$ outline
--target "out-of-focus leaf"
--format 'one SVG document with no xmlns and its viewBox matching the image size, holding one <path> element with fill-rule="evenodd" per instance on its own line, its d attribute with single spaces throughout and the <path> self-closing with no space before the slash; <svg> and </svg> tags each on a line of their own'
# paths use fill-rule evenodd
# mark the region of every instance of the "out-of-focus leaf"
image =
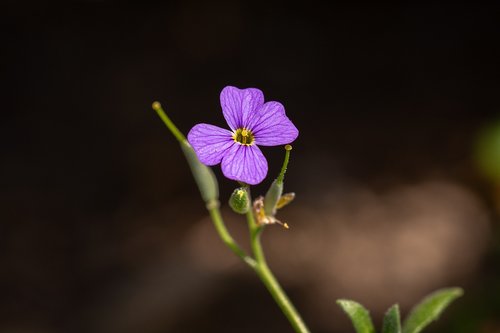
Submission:
<svg viewBox="0 0 500 333">
<path fill-rule="evenodd" d="M 384 317 L 382 329 L 382 333 L 401 333 L 400 314 L 399 308 L 398 304 L 395 304 L 387 311 Z"/>
<path fill-rule="evenodd" d="M 360 304 L 356 302 L 349 300 L 341 299 L 336 301 L 342 308 L 350 318 L 357 333 L 375 333 L 374 327 L 368 311 Z"/>
<path fill-rule="evenodd" d="M 475 151 L 475 160 L 481 172 L 492 181 L 496 183 L 500 183 L 500 121 L 498 121 L 492 122 L 483 128 L 482 128 L 478 136 Z"/>
<path fill-rule="evenodd" d="M 433 321 L 438 319 L 440 315 L 451 302 L 463 294 L 463 290 L 460 288 L 444 288 L 446 289 L 441 289 L 429 295 L 414 307 L 406 319 L 403 325 L 403 333 L 418 333 L 430 323 Z"/>
</svg>

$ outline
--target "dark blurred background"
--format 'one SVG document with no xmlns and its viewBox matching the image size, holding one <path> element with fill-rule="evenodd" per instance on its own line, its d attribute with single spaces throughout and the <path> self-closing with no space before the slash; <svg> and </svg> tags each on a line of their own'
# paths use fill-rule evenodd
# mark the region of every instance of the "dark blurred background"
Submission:
<svg viewBox="0 0 500 333">
<path fill-rule="evenodd" d="M 222 245 L 211 224 L 177 143 L 149 106 L 158 99 L 184 134 L 199 121 L 225 126 L 218 95 L 225 85 L 262 88 L 267 100 L 281 101 L 299 130 L 286 180 L 286 190 L 297 192 L 297 200 L 278 216 L 292 227 L 288 232 L 274 225 L 264 232 L 264 242 L 271 265 L 313 332 L 354 332 L 348 320 L 335 303 L 336 298 L 352 298 L 367 306 L 379 328 L 384 310 L 397 301 L 406 315 L 411 305 L 433 290 L 452 285 L 462 286 L 466 292 L 428 332 L 500 332 L 500 291 L 499 182 L 500 159 L 488 158 L 500 150 L 496 122 L 500 116 L 499 81 L 499 5 L 366 5 L 247 2 L 166 2 L 162 4 L 130 4 L 100 1 L 48 4 L 19 1 L 0 5 L 2 116 L 0 123 L 0 333 L 115 332 L 291 332 L 288 324 L 256 277 Z M 218 167 L 225 223 L 246 246 L 245 222 L 227 210 L 226 200 L 236 184 L 222 178 Z M 278 173 L 283 155 L 282 148 L 263 148 L 270 165 L 269 177 Z M 253 189 L 254 194 L 264 193 L 269 180 Z"/>
</svg>

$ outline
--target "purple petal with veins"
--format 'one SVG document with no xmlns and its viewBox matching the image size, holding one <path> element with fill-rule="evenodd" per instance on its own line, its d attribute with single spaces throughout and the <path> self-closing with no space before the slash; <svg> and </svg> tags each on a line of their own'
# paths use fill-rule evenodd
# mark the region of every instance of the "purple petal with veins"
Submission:
<svg viewBox="0 0 500 333">
<path fill-rule="evenodd" d="M 227 85 L 221 92 L 220 99 L 223 115 L 232 131 L 206 124 L 199 124 L 193 127 L 188 135 L 188 141 L 192 146 L 201 162 L 210 166 L 221 163 L 222 171 L 227 178 L 253 185 L 260 183 L 268 173 L 268 163 L 257 145 L 272 146 L 288 144 L 295 140 L 298 135 L 298 130 L 286 115 L 282 103 L 272 101 L 265 103 L 262 91 L 255 88 L 241 89 Z"/>
<path fill-rule="evenodd" d="M 203 123 L 194 126 L 190 131 L 187 138 L 189 142 L 195 151 L 199 160 L 204 164 L 210 166 L 215 165 L 220 163 L 223 157 L 232 146 L 236 144 L 232 138 L 232 133 L 228 130 L 212 125 Z"/>
<path fill-rule="evenodd" d="M 264 104 L 264 97 L 261 90 L 254 88 L 240 89 L 231 86 L 227 86 L 222 91 L 220 95 L 220 101 L 224 117 L 232 130 L 235 130 L 244 126 L 252 114 Z"/>
<path fill-rule="evenodd" d="M 265 177 L 267 175 L 268 167 L 267 161 L 261 151 L 257 146 L 247 146 L 236 144 L 228 150 L 226 155 L 223 157 L 221 167 L 222 167 L 222 171 L 225 177 L 252 185 L 260 183 Z"/>
<path fill-rule="evenodd" d="M 285 114 L 285 110 L 282 104 L 278 102 L 271 101 L 266 103 L 258 110 L 253 114 L 248 123 L 247 127 L 251 130 L 255 137 L 255 142 L 257 145 L 268 146 L 284 145 L 293 142 L 298 136 L 298 130 Z"/>
</svg>

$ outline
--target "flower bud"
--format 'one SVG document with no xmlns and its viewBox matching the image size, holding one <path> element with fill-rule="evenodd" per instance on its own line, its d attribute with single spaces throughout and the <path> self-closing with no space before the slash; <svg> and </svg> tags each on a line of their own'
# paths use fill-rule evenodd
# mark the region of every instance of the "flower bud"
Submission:
<svg viewBox="0 0 500 333">
<path fill-rule="evenodd" d="M 230 199 L 229 200 L 229 204 L 233 211 L 240 214 L 245 214 L 249 211 L 250 205 L 248 194 L 246 189 L 242 187 L 238 188 L 236 188 L 231 195 Z"/>
</svg>

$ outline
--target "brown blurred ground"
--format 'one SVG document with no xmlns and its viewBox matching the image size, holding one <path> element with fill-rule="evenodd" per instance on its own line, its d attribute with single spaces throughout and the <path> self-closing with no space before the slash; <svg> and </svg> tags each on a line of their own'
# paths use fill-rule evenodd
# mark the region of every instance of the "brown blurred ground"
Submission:
<svg viewBox="0 0 500 333">
<path fill-rule="evenodd" d="M 288 325 L 256 278 L 222 246 L 210 224 L 177 144 L 149 108 L 152 101 L 159 99 L 184 133 L 198 121 L 224 125 L 217 96 L 225 85 L 261 87 L 267 99 L 281 101 L 302 134 L 295 144 L 285 187 L 298 193 L 297 201 L 281 213 L 292 229 L 269 228 L 264 236 L 270 262 L 314 332 L 352 332 L 348 321 L 335 304 L 335 299 L 349 296 L 369 306 L 378 325 L 384 310 L 397 301 L 406 313 L 410 305 L 432 290 L 449 285 L 462 285 L 467 293 L 433 330 L 437 332 L 499 332 L 500 308 L 498 218 L 493 207 L 492 185 L 477 172 L 472 159 L 475 139 L 480 128 L 500 115 L 499 82 L 498 6 L 308 6 L 234 2 L 199 3 L 184 2 L 155 5 L 135 5 L 91 1 L 62 6 L 42 4 L 3 4 L 0 11 L 2 93 L 0 207 L 0 332 L 289 332 Z M 278 172 L 282 155 L 280 149 L 263 149 L 269 159 L 271 175 Z M 226 210 L 228 226 L 245 242 L 244 223 Z M 226 200 L 235 185 L 221 178 L 222 201 Z M 266 183 L 254 189 L 254 193 L 264 193 Z"/>
</svg>

